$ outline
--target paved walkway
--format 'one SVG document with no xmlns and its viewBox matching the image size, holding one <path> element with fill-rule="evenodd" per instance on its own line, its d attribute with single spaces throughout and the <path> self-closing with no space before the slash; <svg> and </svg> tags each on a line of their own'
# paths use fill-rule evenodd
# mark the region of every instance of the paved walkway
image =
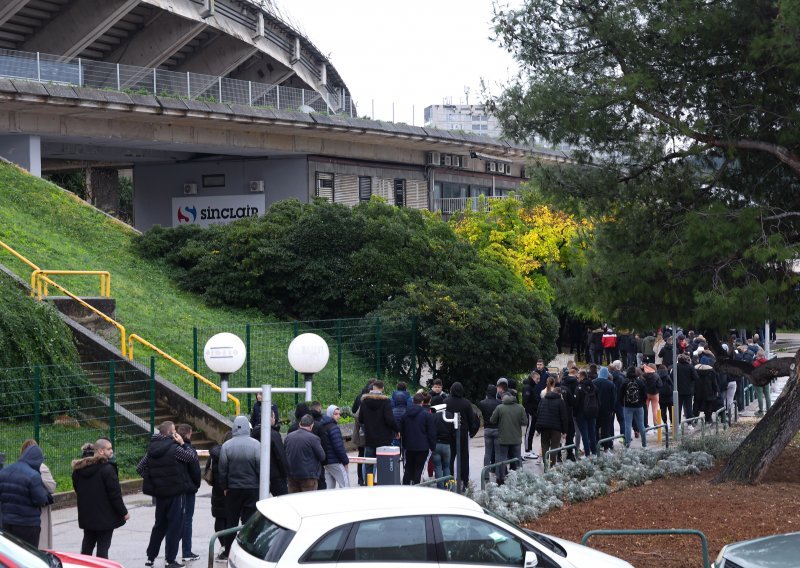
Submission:
<svg viewBox="0 0 800 568">
<path fill-rule="evenodd" d="M 121 528 L 115 531 L 110 551 L 111 558 L 120 562 L 127 567 L 143 567 L 146 559 L 145 549 L 147 545 L 154 518 L 154 509 L 150 497 L 140 494 L 124 497 L 131 516 L 130 520 Z M 208 549 L 209 541 L 214 532 L 213 528 L 214 522 L 210 512 L 210 488 L 204 481 L 197 497 L 194 521 L 193 552 L 201 556 L 200 560 L 186 565 L 206 567 L 208 560 Z M 53 511 L 55 549 L 73 552 L 80 551 L 82 535 L 77 523 L 77 512 L 74 507 Z M 470 443 L 470 479 L 476 486 L 480 486 L 480 471 L 483 466 L 484 445 L 482 431 Z M 779 334 L 776 352 L 780 349 L 779 356 L 792 356 L 800 344 L 800 334 Z M 542 473 L 541 460 L 526 460 L 523 466 L 525 470 Z M 758 405 L 753 401 L 741 415 L 744 420 L 752 420 Z M 772 386 L 774 402 L 785 385 L 787 378 L 781 378 Z M 650 448 L 661 447 L 656 441 L 655 434 L 651 433 L 647 440 Z M 349 469 L 352 485 L 356 485 L 356 470 L 352 465 Z M 534 437 L 534 447 L 538 453 L 540 447 L 539 436 Z M 163 546 L 162 555 L 156 563 L 157 568 L 164 565 Z M 615 433 L 619 432 L 615 421 Z M 634 440 L 634 445 L 638 447 L 638 440 Z"/>
</svg>

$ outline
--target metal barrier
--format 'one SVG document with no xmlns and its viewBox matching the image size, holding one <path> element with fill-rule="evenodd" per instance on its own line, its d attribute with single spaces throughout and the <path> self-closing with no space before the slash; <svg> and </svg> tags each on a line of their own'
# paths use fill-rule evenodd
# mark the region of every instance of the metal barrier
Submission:
<svg viewBox="0 0 800 568">
<path fill-rule="evenodd" d="M 662 423 L 663 424 L 658 424 L 645 428 L 645 432 L 641 435 L 646 438 L 646 433 L 649 431 L 658 431 L 662 429 L 664 430 L 666 440 L 665 443 L 666 449 L 669 449 L 670 442 L 669 441 L 669 430 L 667 425 Z"/>
<path fill-rule="evenodd" d="M 593 536 L 605 536 L 609 535 L 613 536 L 636 535 L 694 535 L 700 537 L 703 557 L 703 564 L 704 568 L 710 568 L 708 548 L 708 542 L 706 537 L 703 532 L 693 529 L 635 529 L 625 530 L 621 529 L 619 530 L 592 530 L 584 534 L 581 540 L 581 545 L 586 545 L 589 539 Z"/>
<path fill-rule="evenodd" d="M 190 375 L 206 384 L 218 392 L 222 392 L 220 386 L 214 383 L 147 341 L 136 334 L 131 334 L 128 339 L 128 358 L 133 361 L 134 353 L 133 341 L 136 341 L 160 355 L 162 357 Z M 241 407 L 239 399 L 228 393 L 227 398 L 235 404 L 236 416 L 240 415 Z"/>
<path fill-rule="evenodd" d="M 616 439 L 622 439 L 624 445 L 625 438 L 624 434 L 618 434 L 620 435 L 610 436 L 612 437 L 603 438 L 597 441 L 597 442 L 598 451 L 602 444 L 608 442 L 612 442 Z"/>
<path fill-rule="evenodd" d="M 487 465 L 482 468 L 480 472 L 481 484 L 481 490 L 485 490 L 486 479 L 488 471 L 495 468 L 509 464 L 518 463 L 522 466 L 522 458 L 513 458 L 506 460 Z"/>
<path fill-rule="evenodd" d="M 701 437 L 705 437 L 705 422 L 704 417 L 696 416 L 698 417 L 689 418 L 681 420 L 680 424 L 681 430 L 681 438 L 683 438 L 685 430 L 684 426 L 691 423 L 695 422 L 699 420 L 701 427 Z"/>
<path fill-rule="evenodd" d="M 576 444 L 570 444 L 568 445 L 562 446 L 547 451 L 543 457 L 543 468 L 546 473 L 549 467 L 549 458 L 550 454 L 563 451 L 576 448 Z"/>
<path fill-rule="evenodd" d="M 743 392 L 744 406 L 746 407 L 755 400 L 755 392 L 754 385 L 748 384 L 743 388 Z"/>
<path fill-rule="evenodd" d="M 723 431 L 727 429 L 727 424 L 724 419 L 720 421 L 720 415 L 724 415 L 727 410 L 724 406 L 712 413 L 715 429 L 715 434 L 719 434 L 719 425 L 721 421 L 723 425 Z"/>
<path fill-rule="evenodd" d="M 215 533 L 212 536 L 210 540 L 208 554 L 208 568 L 213 568 L 215 560 L 214 559 L 214 549 L 216 541 L 222 537 L 226 536 L 230 534 L 234 534 L 243 528 L 243 524 L 233 528 L 229 528 Z"/>
<path fill-rule="evenodd" d="M 447 490 L 451 491 L 455 491 L 456 483 L 455 477 L 453 475 L 449 475 L 438 478 L 433 479 L 417 484 L 417 486 L 427 486 L 425 487 L 434 486 L 438 486 L 439 483 L 443 483 L 452 482 Z M 482 489 L 484 488 L 482 483 Z"/>
<path fill-rule="evenodd" d="M 110 298 L 111 284 L 111 276 L 110 272 L 106 271 L 78 270 L 40 270 L 36 269 L 31 276 L 31 287 L 37 292 L 39 300 L 43 296 L 48 296 L 47 282 L 43 283 L 39 277 L 41 275 L 47 276 L 54 275 L 95 275 L 100 277 L 100 296 Z"/>
</svg>

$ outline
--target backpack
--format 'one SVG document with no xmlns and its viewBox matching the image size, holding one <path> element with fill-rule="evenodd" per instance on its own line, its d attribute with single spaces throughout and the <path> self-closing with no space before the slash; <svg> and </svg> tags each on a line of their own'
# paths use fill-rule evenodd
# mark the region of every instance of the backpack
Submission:
<svg viewBox="0 0 800 568">
<path fill-rule="evenodd" d="M 625 386 L 624 399 L 625 405 L 631 407 L 641 406 L 641 394 L 638 385 L 635 380 L 628 380 Z"/>
<path fill-rule="evenodd" d="M 599 414 L 599 402 L 596 387 L 590 382 L 585 385 L 580 385 L 584 393 L 581 410 L 584 416 L 588 418 L 597 418 Z"/>
</svg>

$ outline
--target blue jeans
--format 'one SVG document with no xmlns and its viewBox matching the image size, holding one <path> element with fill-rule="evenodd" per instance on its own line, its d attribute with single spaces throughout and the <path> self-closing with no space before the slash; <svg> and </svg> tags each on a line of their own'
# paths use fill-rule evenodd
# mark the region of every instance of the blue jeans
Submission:
<svg viewBox="0 0 800 568">
<path fill-rule="evenodd" d="M 435 477 L 439 478 L 451 475 L 450 466 L 451 449 L 449 443 L 445 443 L 437 442 L 436 447 L 431 457 L 434 465 Z M 440 482 L 436 484 L 440 488 L 444 488 L 444 483 Z"/>
<path fill-rule="evenodd" d="M 580 430 L 584 448 L 584 452 L 587 456 L 590 454 L 597 454 L 597 435 L 596 418 L 589 418 L 582 414 L 578 414 L 575 419 Z"/>
<path fill-rule="evenodd" d="M 496 462 L 496 449 L 497 445 L 496 443 L 499 431 L 497 428 L 484 428 L 484 456 L 483 465 L 486 466 Z M 490 474 L 487 472 L 484 477 L 488 480 Z"/>
<path fill-rule="evenodd" d="M 632 422 L 635 420 L 640 433 L 642 447 L 647 447 L 644 423 L 644 407 L 638 407 L 633 408 L 629 407 L 623 407 L 625 446 L 629 448 L 632 437 Z"/>
<path fill-rule="evenodd" d="M 185 496 L 184 509 L 184 522 L 182 536 L 182 543 L 183 557 L 185 558 L 191 556 L 192 552 L 192 529 L 193 517 L 195 509 L 196 494 L 192 493 L 187 493 Z"/>
</svg>

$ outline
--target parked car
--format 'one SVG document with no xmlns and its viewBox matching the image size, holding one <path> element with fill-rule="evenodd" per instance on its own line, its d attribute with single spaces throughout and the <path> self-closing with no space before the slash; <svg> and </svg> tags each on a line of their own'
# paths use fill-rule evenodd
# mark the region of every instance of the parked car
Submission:
<svg viewBox="0 0 800 568">
<path fill-rule="evenodd" d="M 386 568 L 393 564 L 407 568 L 407 564 L 456 567 L 460 564 L 503 566 L 563 568 L 632 567 L 627 562 L 573 542 L 523 529 L 489 512 L 467 497 L 433 488 L 398 486 L 356 488 L 293 494 L 260 501 L 257 505 L 257 512 L 239 532 L 230 553 L 228 566 L 238 568 L 278 568 L 302 565 L 306 568 L 330 568 L 335 563 L 340 568 L 352 563 L 353 568 L 360 568 L 374 564 Z"/>
<path fill-rule="evenodd" d="M 74 553 L 70 553 L 51 551 L 42 551 L 21 540 L 0 530 L 0 568 L 124 568 L 120 563 L 106 559 Z"/>
<path fill-rule="evenodd" d="M 759 538 L 730 544 L 723 547 L 713 564 L 714 568 L 796 568 L 800 562 L 800 532 L 795 532 Z"/>
</svg>

